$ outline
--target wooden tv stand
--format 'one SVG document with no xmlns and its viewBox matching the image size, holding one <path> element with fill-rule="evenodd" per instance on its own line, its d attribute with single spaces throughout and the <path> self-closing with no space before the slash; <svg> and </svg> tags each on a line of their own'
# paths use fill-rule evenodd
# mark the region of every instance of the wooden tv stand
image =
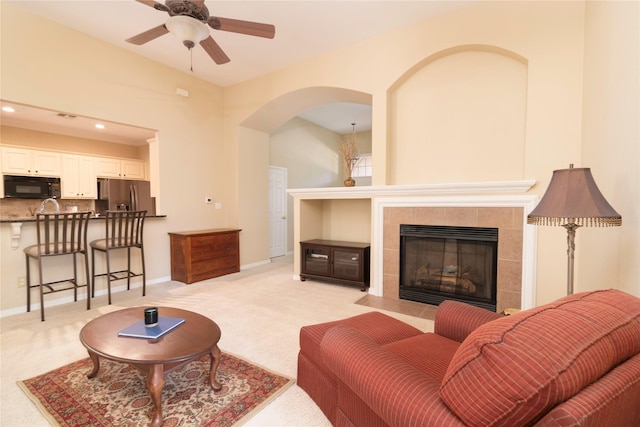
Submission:
<svg viewBox="0 0 640 427">
<path fill-rule="evenodd" d="M 331 240 L 315 239 L 301 242 L 301 272 L 300 277 L 303 282 L 308 278 L 360 286 L 361 291 L 365 291 L 370 282 L 370 243 L 364 243 L 339 241 Z"/>
</svg>

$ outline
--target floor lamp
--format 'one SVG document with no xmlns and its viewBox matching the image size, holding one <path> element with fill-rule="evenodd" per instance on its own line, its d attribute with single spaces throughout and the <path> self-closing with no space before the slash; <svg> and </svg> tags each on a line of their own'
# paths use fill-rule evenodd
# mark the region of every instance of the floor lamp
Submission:
<svg viewBox="0 0 640 427">
<path fill-rule="evenodd" d="M 568 258 L 567 291 L 568 295 L 573 293 L 573 284 L 575 237 L 576 229 L 582 226 L 593 226 L 597 227 L 620 226 L 622 222 L 622 218 L 611 206 L 599 190 L 592 176 L 590 168 L 574 168 L 572 163 L 568 169 L 555 170 L 548 188 L 537 206 L 528 216 L 527 222 L 530 224 L 541 225 L 562 226 L 567 230 Z"/>
</svg>

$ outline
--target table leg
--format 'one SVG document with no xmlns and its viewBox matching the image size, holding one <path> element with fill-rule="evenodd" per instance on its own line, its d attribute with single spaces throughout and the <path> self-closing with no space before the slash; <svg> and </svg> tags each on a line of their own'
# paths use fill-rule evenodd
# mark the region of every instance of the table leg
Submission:
<svg viewBox="0 0 640 427">
<path fill-rule="evenodd" d="M 155 408 L 153 419 L 151 425 L 153 427 L 159 427 L 163 424 L 162 411 L 162 390 L 164 382 L 164 365 L 160 364 L 156 364 L 151 366 L 148 376 L 148 389 Z"/>
<path fill-rule="evenodd" d="M 91 351 L 88 351 L 89 356 L 91 359 L 93 363 L 93 370 L 86 376 L 90 379 L 94 378 L 97 374 L 99 370 L 100 366 L 99 361 L 99 356 L 95 353 Z"/>
<path fill-rule="evenodd" d="M 212 388 L 216 391 L 222 390 L 222 386 L 216 379 L 216 373 L 221 360 L 222 353 L 217 344 L 211 349 L 211 356 L 210 379 L 210 384 Z"/>
</svg>

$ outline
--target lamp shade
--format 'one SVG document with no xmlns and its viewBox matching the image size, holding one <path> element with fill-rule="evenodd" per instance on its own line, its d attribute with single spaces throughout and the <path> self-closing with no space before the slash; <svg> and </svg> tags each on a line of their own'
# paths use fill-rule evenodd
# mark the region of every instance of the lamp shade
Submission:
<svg viewBox="0 0 640 427">
<path fill-rule="evenodd" d="M 177 15 L 169 18 L 165 24 L 165 27 L 183 43 L 187 48 L 191 49 L 198 43 L 206 38 L 209 34 L 209 30 L 203 22 L 188 16 L 181 15 Z"/>
<path fill-rule="evenodd" d="M 607 201 L 598 188 L 591 173 L 590 168 L 575 168 L 571 167 L 567 169 L 555 170 L 549 185 L 539 204 L 528 216 L 527 222 L 530 224 L 560 226 L 571 224 L 579 226 L 620 226 L 622 222 L 621 215 L 617 213 Z"/>
</svg>

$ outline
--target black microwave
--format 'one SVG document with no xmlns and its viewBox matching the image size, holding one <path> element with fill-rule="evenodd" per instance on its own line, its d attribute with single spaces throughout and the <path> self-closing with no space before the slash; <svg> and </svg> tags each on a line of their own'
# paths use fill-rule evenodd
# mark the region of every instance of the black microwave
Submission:
<svg viewBox="0 0 640 427">
<path fill-rule="evenodd" d="M 61 198 L 61 189 L 60 178 L 36 177 L 24 176 L 4 175 L 4 186 L 5 198 L 17 198 L 36 199 L 57 198 Z"/>
</svg>

